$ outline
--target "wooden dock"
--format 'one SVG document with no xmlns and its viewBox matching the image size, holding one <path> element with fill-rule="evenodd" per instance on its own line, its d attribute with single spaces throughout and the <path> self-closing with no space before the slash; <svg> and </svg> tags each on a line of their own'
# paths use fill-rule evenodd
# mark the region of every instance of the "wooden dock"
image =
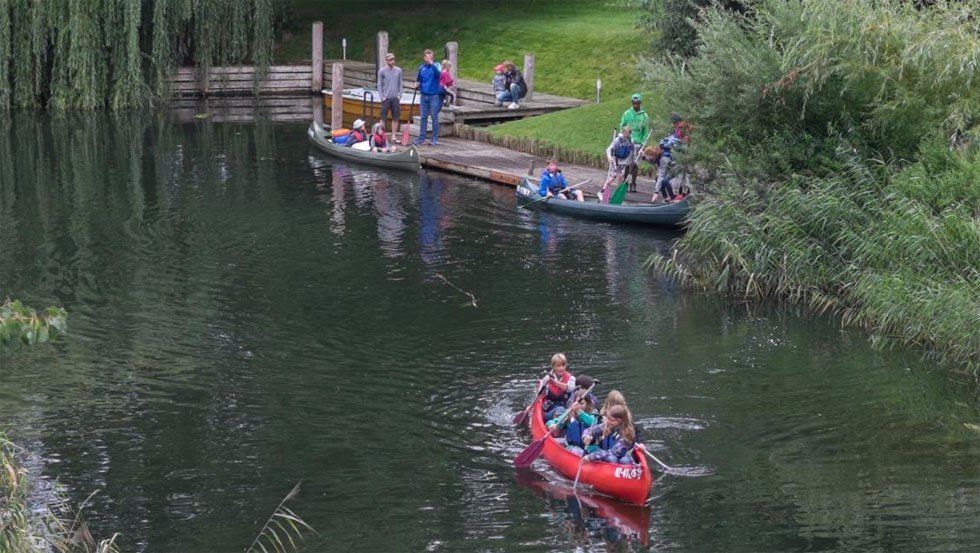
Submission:
<svg viewBox="0 0 980 553">
<path fill-rule="evenodd" d="M 495 123 L 549 113 L 588 104 L 589 101 L 537 92 L 533 93 L 531 100 L 522 101 L 520 109 L 510 110 L 505 107 L 496 107 L 490 81 L 482 82 L 457 78 L 456 85 L 458 104 L 451 109 L 443 109 L 440 113 L 440 122 L 447 124 L 454 123 L 476 125 Z M 375 64 L 371 63 L 347 60 L 325 60 L 324 65 L 328 67 L 335 63 L 343 63 L 344 88 L 376 88 L 377 78 Z M 414 81 L 414 64 L 411 68 L 406 65 L 403 69 L 403 80 L 408 91 Z M 324 91 L 329 91 L 332 85 L 332 77 L 325 71 L 324 76 Z M 324 94 L 325 109 L 330 109 L 330 98 Z"/>
<path fill-rule="evenodd" d="M 439 138 L 440 145 L 434 146 L 424 145 L 418 147 L 421 161 L 423 166 L 475 177 L 497 183 L 516 187 L 523 178 L 528 178 L 537 183 L 546 165 L 546 159 L 492 145 L 453 137 Z M 584 166 L 558 163 L 569 185 L 575 184 L 586 179 L 592 180 L 579 188 L 586 194 L 586 198 L 594 200 L 606 177 L 607 171 Z M 628 194 L 628 200 L 648 200 L 652 197 L 654 180 L 648 177 L 640 176 L 637 181 L 638 192 Z M 532 176 L 527 175 L 533 164 Z"/>
</svg>

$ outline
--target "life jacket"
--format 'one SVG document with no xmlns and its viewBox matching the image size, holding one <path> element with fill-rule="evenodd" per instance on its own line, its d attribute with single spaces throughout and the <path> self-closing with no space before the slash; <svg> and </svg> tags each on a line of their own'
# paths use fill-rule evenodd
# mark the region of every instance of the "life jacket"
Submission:
<svg viewBox="0 0 980 553">
<path fill-rule="evenodd" d="M 549 174 L 546 170 L 545 175 L 549 176 L 548 190 L 552 192 L 552 194 L 556 194 L 561 191 L 565 188 L 561 181 L 561 171 L 560 169 L 554 174 Z"/>
<path fill-rule="evenodd" d="M 376 134 L 372 135 L 374 147 L 378 148 L 382 148 L 386 147 L 388 143 L 387 140 L 387 135 L 381 135 Z"/>
<path fill-rule="evenodd" d="M 351 145 L 354 143 L 361 142 L 367 140 L 367 136 L 364 130 L 359 129 L 351 131 L 351 138 L 348 144 Z"/>
<path fill-rule="evenodd" d="M 585 432 L 589 426 L 577 417 L 569 421 L 565 436 L 567 444 L 584 448 L 585 446 L 583 439 Z"/>
<path fill-rule="evenodd" d="M 554 403 L 563 403 L 568 394 L 566 392 L 562 392 L 555 383 L 549 381 L 547 395 L 547 399 Z M 571 375 L 567 370 L 559 380 L 561 383 L 567 383 L 571 376 Z"/>
<path fill-rule="evenodd" d="M 617 429 L 612 431 L 604 438 L 602 438 L 602 432 L 600 429 L 595 436 L 597 438 L 594 442 L 600 449 L 607 450 L 612 449 L 621 438 L 620 431 Z"/>
<path fill-rule="evenodd" d="M 632 153 L 633 149 L 633 145 L 631 141 L 627 140 L 621 136 L 617 141 L 613 151 L 614 157 L 618 159 L 627 159 Z"/>
</svg>

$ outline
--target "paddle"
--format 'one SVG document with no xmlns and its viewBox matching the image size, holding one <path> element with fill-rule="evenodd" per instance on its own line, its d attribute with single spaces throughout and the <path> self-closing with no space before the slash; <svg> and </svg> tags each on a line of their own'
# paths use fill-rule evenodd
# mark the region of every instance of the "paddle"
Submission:
<svg viewBox="0 0 980 553">
<path fill-rule="evenodd" d="M 547 376 L 541 380 L 538 392 L 535 399 L 527 408 L 516 415 L 513 420 L 513 424 L 516 426 L 523 426 L 527 421 L 530 411 L 537 400 L 539 398 L 546 392 L 546 386 Z"/>
<path fill-rule="evenodd" d="M 530 466 L 540 455 L 544 447 L 546 440 L 551 433 L 551 429 L 546 426 L 545 433 L 539 438 L 535 440 L 524 449 L 513 461 L 514 466 L 520 468 Z M 562 415 L 555 426 L 557 427 L 561 425 L 571 413 L 573 409 L 567 409 Z M 590 393 L 596 383 L 594 383 L 587 389 L 586 394 Z"/>
<path fill-rule="evenodd" d="M 544 196 L 544 197 L 534 200 L 525 204 L 521 204 L 520 207 L 527 208 L 532 205 L 550 198 L 549 196 Z M 591 178 L 583 181 L 574 185 L 566 187 L 564 190 L 571 190 L 578 187 L 591 182 Z"/>
<path fill-rule="evenodd" d="M 418 90 L 416 87 L 413 92 L 412 103 L 411 101 L 409 114 L 408 121 L 405 125 L 402 133 L 401 142 L 401 146 L 407 146 L 409 141 L 409 130 L 412 120 L 412 115 Z"/>
<path fill-rule="evenodd" d="M 642 451 L 654 461 L 662 467 L 665 471 L 670 472 L 674 470 L 672 468 L 661 461 L 646 449 L 646 447 L 641 444 L 637 444 L 636 448 Z"/>
</svg>

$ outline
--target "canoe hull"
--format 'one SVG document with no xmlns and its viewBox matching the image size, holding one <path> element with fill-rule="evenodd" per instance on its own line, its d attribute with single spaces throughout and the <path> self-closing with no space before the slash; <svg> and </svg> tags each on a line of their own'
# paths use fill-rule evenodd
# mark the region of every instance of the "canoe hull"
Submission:
<svg viewBox="0 0 980 553">
<path fill-rule="evenodd" d="M 333 144 L 328 138 L 329 130 L 313 121 L 308 129 L 308 137 L 313 144 L 326 153 L 349 161 L 386 168 L 417 172 L 421 169 L 420 159 L 416 148 L 411 145 L 397 152 L 389 153 L 383 153 L 358 150 L 349 147 Z"/>
<path fill-rule="evenodd" d="M 692 208 L 690 196 L 678 202 L 669 204 L 642 202 L 625 202 L 621 205 L 602 204 L 594 201 L 579 202 L 574 200 L 551 199 L 535 202 L 530 208 L 596 220 L 611 222 L 676 227 L 683 225 Z M 519 204 L 526 204 L 541 198 L 537 187 L 524 177 L 515 190 Z"/>
<path fill-rule="evenodd" d="M 578 483 L 589 485 L 597 491 L 612 496 L 630 504 L 643 505 L 648 498 L 653 477 L 644 456 L 634 452 L 635 465 L 628 465 L 599 462 L 589 462 L 582 464 Z M 552 437 L 548 436 L 545 440 L 542 455 L 555 469 L 567 478 L 574 479 L 579 469 L 581 458 L 568 450 Z M 541 400 L 540 397 L 534 404 L 531 415 L 531 427 L 533 439 L 538 439 L 548 433 L 544 424 Z"/>
</svg>

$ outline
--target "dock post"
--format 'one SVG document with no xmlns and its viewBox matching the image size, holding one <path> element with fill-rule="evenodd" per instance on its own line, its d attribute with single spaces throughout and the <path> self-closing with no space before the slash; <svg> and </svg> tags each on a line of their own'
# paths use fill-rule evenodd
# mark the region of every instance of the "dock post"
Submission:
<svg viewBox="0 0 980 553">
<path fill-rule="evenodd" d="M 388 51 L 389 45 L 389 37 L 387 31 L 381 31 L 377 33 L 376 44 L 376 60 L 375 75 L 382 68 L 386 66 L 385 57 Z"/>
<path fill-rule="evenodd" d="M 454 82 L 457 78 L 458 72 L 458 43 L 454 41 L 446 42 L 445 49 L 446 58 L 452 64 L 451 75 Z M 455 100 L 457 106 L 461 103 L 458 94 Z M 457 91 L 458 93 L 458 86 Z"/>
<path fill-rule="evenodd" d="M 311 92 L 316 93 L 320 93 L 323 85 L 323 23 L 320 21 L 315 21 L 312 26 L 312 69 Z"/>
<path fill-rule="evenodd" d="M 313 120 L 318 124 L 322 126 L 323 124 L 323 113 L 324 103 L 321 95 L 315 95 L 310 97 Z"/>
<path fill-rule="evenodd" d="M 342 128 L 343 124 L 343 109 L 344 65 L 343 63 L 332 63 L 332 80 L 331 85 L 332 93 L 331 116 L 331 129 L 337 129 Z"/>
<path fill-rule="evenodd" d="M 524 99 L 529 101 L 533 99 L 534 83 L 534 75 L 535 57 L 533 53 L 524 55 L 524 69 L 523 73 L 528 89 L 527 93 Z"/>
</svg>

